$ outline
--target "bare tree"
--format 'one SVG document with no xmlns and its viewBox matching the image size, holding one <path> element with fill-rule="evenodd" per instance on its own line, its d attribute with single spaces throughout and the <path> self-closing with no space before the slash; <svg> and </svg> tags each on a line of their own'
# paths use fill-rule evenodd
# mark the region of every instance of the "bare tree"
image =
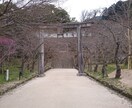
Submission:
<svg viewBox="0 0 132 108">
<path fill-rule="evenodd" d="M 36 62 L 37 62 L 39 48 L 41 45 L 42 44 L 38 42 L 38 38 L 32 28 L 30 24 L 24 21 L 28 20 L 29 22 L 31 19 L 31 17 L 29 17 L 30 13 L 27 15 L 26 12 L 27 12 L 31 9 L 28 8 L 32 5 L 36 5 L 36 7 L 42 4 L 49 3 L 53 1 L 54 0 L 41 0 L 37 1 L 31 0 L 26 1 L 22 0 L 17 0 L 16 2 L 12 0 L 2 0 L 0 6 L 0 35 L 10 37 L 15 41 L 16 45 L 16 51 L 14 55 L 13 55 L 15 59 L 15 55 L 17 55 L 17 57 L 20 61 L 20 65 L 19 78 L 23 75 L 25 69 L 28 68 L 31 72 L 34 71 L 34 67 Z M 8 56 L 9 59 L 10 51 L 11 50 L 6 50 L 0 59 L 0 64 L 4 61 L 5 61 Z M 21 17 L 23 16 L 26 14 L 27 16 L 26 17 Z M 39 13 L 41 13 L 41 11 L 36 11 Z M 28 10 L 24 12 L 25 9 Z M 25 19 L 23 18 L 26 18 L 26 20 Z M 34 11 L 35 13 L 35 10 Z"/>
<path fill-rule="evenodd" d="M 124 29 L 119 23 L 116 23 L 112 21 L 108 20 L 95 20 L 97 19 L 91 21 L 93 21 L 91 28 L 85 31 L 85 35 L 88 35 L 89 32 L 91 35 L 92 36 L 87 36 L 88 40 L 89 38 L 88 44 L 90 41 L 92 42 L 91 45 L 87 46 L 91 50 L 90 46 L 93 44 L 96 47 L 92 47 L 93 50 L 91 55 L 95 55 L 91 58 L 94 58 L 93 63 L 94 64 L 96 64 L 96 68 L 97 68 L 97 64 L 101 64 L 103 65 L 102 70 L 103 77 L 107 75 L 108 77 L 106 68 L 107 64 L 111 63 L 115 63 L 116 65 L 116 73 L 115 77 L 118 78 L 119 78 L 121 74 L 120 61 L 123 60 L 124 57 L 123 52 L 125 49 L 127 45 L 126 44 L 126 39 Z"/>
<path fill-rule="evenodd" d="M 132 53 L 132 45 L 131 47 L 132 43 L 131 44 L 132 40 L 132 37 L 131 39 L 132 35 L 132 27 L 131 29 L 132 17 L 131 15 L 132 11 L 132 6 L 131 8 L 132 1 L 130 0 L 126 0 L 128 1 L 123 1 L 125 2 L 121 1 L 117 2 L 116 4 L 111 6 L 110 8 L 106 9 L 104 14 L 103 15 L 104 18 L 110 20 L 114 21 L 112 22 L 116 22 L 118 23 L 125 28 L 123 29 L 126 30 L 127 42 L 128 40 L 127 44 L 128 42 L 128 49 L 127 53 L 128 51 L 127 57 L 128 55 L 128 69 L 132 69 L 132 55 L 131 57 Z"/>
<path fill-rule="evenodd" d="M 95 18 L 99 15 L 100 15 L 102 9 L 98 9 L 89 11 L 87 10 L 83 10 L 81 14 L 81 19 L 80 17 L 81 21 L 82 22 L 86 22 L 87 21 Z"/>
</svg>

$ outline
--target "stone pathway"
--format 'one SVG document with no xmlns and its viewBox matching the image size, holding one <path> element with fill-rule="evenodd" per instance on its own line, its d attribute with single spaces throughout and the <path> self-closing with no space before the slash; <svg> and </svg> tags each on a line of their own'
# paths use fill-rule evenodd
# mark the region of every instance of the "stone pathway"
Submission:
<svg viewBox="0 0 132 108">
<path fill-rule="evenodd" d="M 87 77 L 82 76 L 80 77 L 75 74 L 77 74 L 77 70 L 73 69 L 53 69 L 46 72 L 46 76 L 44 77 L 37 78 L 31 81 L 26 84 L 19 87 L 11 92 L 10 92 L 6 94 L 0 98 L 0 108 L 132 108 L 132 104 L 130 101 L 123 97 L 118 95 L 114 92 L 96 82 L 92 80 Z"/>
</svg>

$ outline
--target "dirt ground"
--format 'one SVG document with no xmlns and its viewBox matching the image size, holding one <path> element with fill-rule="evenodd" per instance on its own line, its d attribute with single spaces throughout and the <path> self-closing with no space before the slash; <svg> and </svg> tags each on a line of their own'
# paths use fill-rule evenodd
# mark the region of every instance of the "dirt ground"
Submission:
<svg viewBox="0 0 132 108">
<path fill-rule="evenodd" d="M 127 86 L 131 88 L 132 88 L 132 70 L 124 69 L 123 68 L 120 81 Z M 114 78 L 115 76 L 115 71 L 110 74 L 109 75 L 110 78 Z"/>
<path fill-rule="evenodd" d="M 15 82 L 11 82 L 4 84 L 0 84 L 0 95 L 1 93 L 4 94 L 2 93 L 11 89 L 9 88 L 13 88 L 13 87 L 17 85 L 15 84 L 18 84 L 22 82 L 23 81 L 13 81 Z"/>
</svg>

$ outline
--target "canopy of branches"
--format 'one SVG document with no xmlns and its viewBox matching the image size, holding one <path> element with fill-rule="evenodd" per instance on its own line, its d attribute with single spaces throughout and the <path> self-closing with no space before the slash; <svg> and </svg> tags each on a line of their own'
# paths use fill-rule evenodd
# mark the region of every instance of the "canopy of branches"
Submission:
<svg viewBox="0 0 132 108">
<path fill-rule="evenodd" d="M 63 23 L 70 22 L 70 17 L 68 13 L 63 9 L 54 5 L 49 3 L 52 0 L 42 0 L 42 2 L 34 2 L 31 0 L 34 3 L 25 4 L 21 6 L 20 6 L 17 4 L 12 2 L 12 0 L 9 0 L 9 1 L 1 3 L 0 6 L 0 34 L 3 35 L 11 36 L 14 35 L 20 35 L 24 28 L 31 24 L 37 23 L 41 24 L 39 23 Z"/>
</svg>

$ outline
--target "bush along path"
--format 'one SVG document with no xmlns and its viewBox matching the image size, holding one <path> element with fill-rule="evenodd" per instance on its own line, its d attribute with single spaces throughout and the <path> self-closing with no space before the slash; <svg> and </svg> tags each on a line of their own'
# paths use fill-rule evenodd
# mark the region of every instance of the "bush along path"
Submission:
<svg viewBox="0 0 132 108">
<path fill-rule="evenodd" d="M 107 78 L 109 77 L 103 78 L 102 77 L 102 76 L 100 72 L 89 72 L 85 70 L 85 73 L 90 77 L 99 82 L 105 86 L 109 87 L 110 89 L 114 90 L 123 95 L 127 97 L 132 100 L 132 88 L 130 88 L 126 86 L 117 79 L 113 78 Z"/>
</svg>

